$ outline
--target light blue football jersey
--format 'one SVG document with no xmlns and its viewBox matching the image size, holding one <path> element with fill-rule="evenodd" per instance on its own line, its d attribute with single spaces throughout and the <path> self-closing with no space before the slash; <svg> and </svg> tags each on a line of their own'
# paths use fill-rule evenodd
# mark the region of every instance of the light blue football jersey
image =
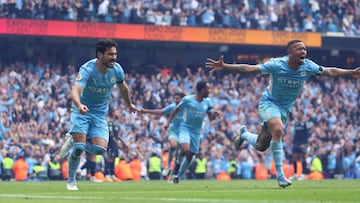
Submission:
<svg viewBox="0 0 360 203">
<path fill-rule="evenodd" d="M 92 59 L 87 62 L 81 66 L 74 85 L 79 86 L 83 88 L 83 92 L 80 98 L 82 104 L 86 105 L 89 109 L 89 113 L 96 114 L 106 115 L 108 112 L 108 106 L 109 98 L 112 92 L 114 86 L 119 83 L 123 83 L 125 77 L 124 72 L 120 64 L 115 63 L 114 68 L 108 68 L 108 70 L 105 74 L 101 74 L 96 67 L 96 63 L 97 59 Z M 72 107 L 72 111 L 78 111 L 77 107 L 73 103 Z"/>
<path fill-rule="evenodd" d="M 187 95 L 189 96 L 185 96 L 179 104 L 179 109 L 184 112 L 183 113 L 184 124 L 189 127 L 194 131 L 199 132 L 201 129 L 204 120 L 207 113 L 213 112 L 213 106 L 211 101 L 210 98 L 204 98 L 202 102 L 198 102 L 195 98 L 195 95 Z"/>
<path fill-rule="evenodd" d="M 288 55 L 280 58 L 274 58 L 264 64 L 260 64 L 260 72 L 263 74 L 270 74 L 270 83 L 266 91 L 263 93 L 262 100 L 266 100 L 270 101 L 279 106 L 289 111 L 290 111 L 295 101 L 299 96 L 306 81 L 309 77 L 313 75 L 320 74 L 323 70 L 323 68 L 309 59 L 305 59 L 304 64 L 300 66 L 299 70 L 292 70 L 288 65 Z"/>
<path fill-rule="evenodd" d="M 173 128 L 178 129 L 180 125 L 183 121 L 183 111 L 179 110 L 175 116 L 174 117 L 170 126 L 170 128 Z M 163 108 L 162 110 L 166 116 L 169 116 L 176 106 L 176 103 L 173 103 Z"/>
</svg>

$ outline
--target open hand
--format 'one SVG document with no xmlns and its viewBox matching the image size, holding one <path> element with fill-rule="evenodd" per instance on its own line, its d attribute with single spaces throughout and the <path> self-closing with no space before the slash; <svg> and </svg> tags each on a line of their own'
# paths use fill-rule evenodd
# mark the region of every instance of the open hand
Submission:
<svg viewBox="0 0 360 203">
<path fill-rule="evenodd" d="M 218 70 L 220 70 L 224 69 L 224 57 L 225 56 L 221 55 L 219 60 L 217 61 L 214 60 L 209 58 L 206 59 L 205 67 L 211 69 L 210 72 Z"/>
</svg>

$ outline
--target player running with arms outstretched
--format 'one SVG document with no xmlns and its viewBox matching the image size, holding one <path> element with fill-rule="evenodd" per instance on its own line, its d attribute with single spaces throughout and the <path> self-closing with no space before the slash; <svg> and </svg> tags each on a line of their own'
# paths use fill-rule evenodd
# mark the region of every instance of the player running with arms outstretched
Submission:
<svg viewBox="0 0 360 203">
<path fill-rule="evenodd" d="M 282 138 L 284 135 L 284 124 L 287 119 L 292 106 L 301 93 L 304 83 L 313 75 L 318 75 L 331 77 L 342 76 L 353 76 L 360 79 L 360 67 L 353 69 L 344 69 L 333 67 L 323 67 L 308 59 L 306 59 L 307 51 L 303 42 L 299 40 L 293 40 L 287 43 L 287 51 L 288 55 L 280 58 L 273 58 L 266 63 L 257 65 L 239 64 L 230 64 L 224 63 L 224 58 L 222 55 L 218 61 L 208 58 L 206 62 L 206 67 L 215 70 L 226 70 L 237 73 L 262 74 L 269 74 L 271 79 L 270 85 L 264 92 L 260 100 L 258 108 L 259 115 L 263 123 L 259 135 L 248 132 L 245 126 L 241 127 L 239 135 L 234 139 L 235 147 L 238 149 L 245 139 L 259 151 L 264 151 L 270 146 L 276 167 L 276 176 L 280 187 L 286 187 L 291 185 L 291 181 L 286 178 L 282 169 L 283 155 L 284 157 Z"/>
</svg>

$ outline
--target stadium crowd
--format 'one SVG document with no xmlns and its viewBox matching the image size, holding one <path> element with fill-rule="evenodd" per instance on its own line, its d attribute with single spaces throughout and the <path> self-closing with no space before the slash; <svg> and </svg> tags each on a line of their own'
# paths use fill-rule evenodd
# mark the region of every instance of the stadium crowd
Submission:
<svg viewBox="0 0 360 203">
<path fill-rule="evenodd" d="M 180 72 L 176 72 L 171 69 L 159 69 L 154 73 L 137 73 L 131 70 L 126 78 L 133 99 L 138 108 L 161 108 L 173 102 L 173 94 L 179 87 L 187 94 L 193 93 L 195 83 L 201 79 L 209 81 L 212 87 L 211 97 L 216 108 L 224 113 L 223 119 L 217 120 L 210 125 L 208 120 L 204 123 L 200 151 L 194 165 L 184 178 L 192 178 L 199 177 L 197 173 L 205 173 L 206 179 L 227 179 L 231 178 L 252 179 L 265 179 L 273 177 L 274 171 L 270 152 L 259 153 L 247 144 L 239 151 L 235 151 L 231 139 L 238 130 L 240 125 L 246 124 L 249 130 L 254 131 L 260 124 L 256 108 L 260 94 L 267 86 L 267 77 L 249 78 L 240 74 L 226 75 L 217 72 L 210 73 L 201 65 L 196 66 L 184 66 Z M 64 135 L 70 128 L 69 116 L 70 102 L 70 87 L 75 78 L 76 69 L 74 65 L 63 66 L 39 57 L 36 61 L 2 61 L 0 67 L 0 150 L 1 173 L 4 180 L 6 168 L 3 160 L 18 162 L 12 165 L 11 171 L 15 173 L 18 168 L 25 166 L 26 174 L 15 176 L 15 180 L 26 180 L 51 179 L 50 171 L 61 168 L 58 164 L 65 165 L 66 161 L 58 157 L 59 149 L 64 141 Z M 286 135 L 284 139 L 286 161 L 284 167 L 287 175 L 296 178 L 312 178 L 311 173 L 318 173 L 324 178 L 360 178 L 360 120 L 359 99 L 360 87 L 356 81 L 349 78 L 328 79 L 314 77 L 305 87 L 301 97 L 296 103 L 295 108 L 286 125 Z M 148 114 L 131 114 L 121 100 L 111 98 L 109 118 L 120 128 L 120 134 L 128 144 L 129 150 L 120 151 L 119 160 L 125 166 L 136 158 L 140 159 L 142 167 L 140 173 L 143 180 L 147 180 L 149 160 L 153 156 L 161 158 L 163 162 L 159 170 L 166 164 L 167 134 L 164 128 L 166 117 Z M 298 147 L 295 136 L 296 132 L 295 125 L 299 121 L 305 121 L 308 128 L 304 148 L 297 159 L 293 160 L 294 149 Z M 66 172 L 62 171 L 62 178 L 58 173 L 57 179 L 66 178 Z M 99 172 L 104 168 L 99 156 Z M 79 173 L 86 179 L 86 172 L 79 170 Z M 202 170 L 197 170 L 201 163 L 205 163 Z M 326 64 L 328 60 L 324 59 L 318 63 Z M 116 88 L 113 93 L 114 97 L 118 92 Z M 302 112 L 305 117 L 299 117 Z M 344 63 L 342 67 L 349 67 Z"/>
<path fill-rule="evenodd" d="M 154 0 L 46 0 L 4 0 L 0 2 L 0 17 L 5 18 L 19 18 L 57 20 L 82 21 L 117 23 L 144 24 L 160 25 L 169 26 L 191 26 L 208 27 L 231 28 L 273 30 L 321 32 L 321 33 L 332 32 L 342 32 L 347 36 L 360 36 L 360 2 L 356 0 L 256 0 L 252 1 L 246 0 Z"/>
</svg>

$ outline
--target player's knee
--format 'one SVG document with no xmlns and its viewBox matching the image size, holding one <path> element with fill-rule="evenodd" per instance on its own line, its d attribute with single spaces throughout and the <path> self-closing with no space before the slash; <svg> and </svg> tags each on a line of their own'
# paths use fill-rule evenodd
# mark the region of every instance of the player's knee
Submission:
<svg viewBox="0 0 360 203">
<path fill-rule="evenodd" d="M 283 127 L 279 125 L 275 126 L 272 130 L 271 134 L 273 135 L 275 139 L 281 139 L 283 135 Z"/>
<path fill-rule="evenodd" d="M 170 150 L 172 150 L 176 151 L 177 149 L 177 145 L 170 144 L 170 148 L 169 146 Z"/>
<path fill-rule="evenodd" d="M 102 155 L 106 150 L 107 149 L 101 146 L 94 145 L 94 150 L 95 148 L 94 153 L 94 154 L 98 155 Z"/>
<path fill-rule="evenodd" d="M 81 155 L 85 149 L 85 144 L 80 142 L 76 142 L 78 143 L 74 143 L 73 148 L 73 155 L 77 157 L 81 156 Z"/>
<path fill-rule="evenodd" d="M 91 154 L 100 155 L 102 155 L 106 150 L 106 148 L 99 145 L 92 144 L 88 142 L 86 145 L 86 151 Z"/>
</svg>

